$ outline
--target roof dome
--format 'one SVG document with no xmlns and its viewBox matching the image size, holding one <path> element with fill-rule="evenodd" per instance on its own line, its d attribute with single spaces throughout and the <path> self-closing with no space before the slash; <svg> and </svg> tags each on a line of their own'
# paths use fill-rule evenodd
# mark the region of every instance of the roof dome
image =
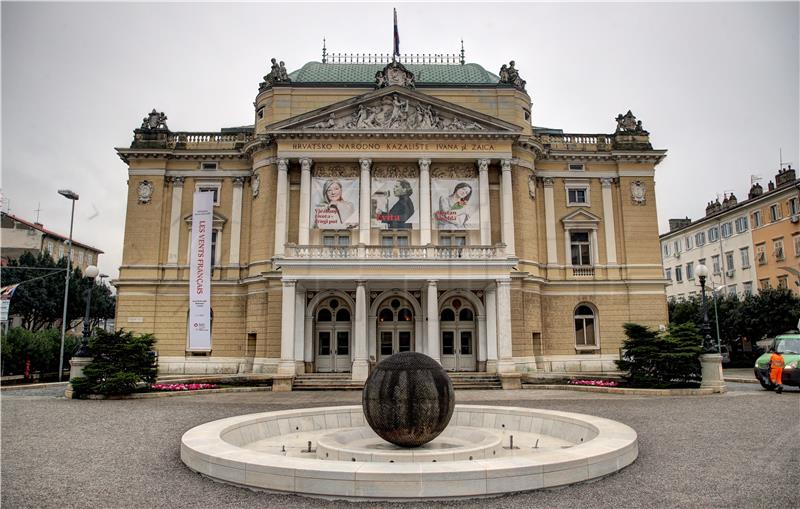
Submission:
<svg viewBox="0 0 800 509">
<path fill-rule="evenodd" d="M 375 74 L 386 67 L 385 63 L 366 64 L 356 63 L 330 63 L 308 62 L 301 68 L 289 74 L 292 83 L 337 84 L 360 84 L 371 85 L 375 83 Z M 497 85 L 500 78 L 477 64 L 468 63 L 466 64 L 403 64 L 414 76 L 416 85 Z"/>
</svg>

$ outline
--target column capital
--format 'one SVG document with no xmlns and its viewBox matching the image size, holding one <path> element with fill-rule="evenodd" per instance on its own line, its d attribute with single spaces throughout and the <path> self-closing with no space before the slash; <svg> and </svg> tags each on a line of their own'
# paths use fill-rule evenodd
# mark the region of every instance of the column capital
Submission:
<svg viewBox="0 0 800 509">
<path fill-rule="evenodd" d="M 245 177 L 234 177 L 233 179 L 233 183 L 235 187 L 242 187 L 244 183 L 245 179 Z"/>
<path fill-rule="evenodd" d="M 438 284 L 438 280 L 436 279 L 428 279 L 427 281 L 428 285 L 434 285 L 434 286 Z"/>
<path fill-rule="evenodd" d="M 367 281 L 365 280 L 356 280 L 356 285 L 359 287 L 363 287 L 366 285 Z"/>
<path fill-rule="evenodd" d="M 296 287 L 297 281 L 296 279 L 282 279 L 282 283 L 284 287 Z"/>
<path fill-rule="evenodd" d="M 549 177 L 543 177 L 542 180 L 544 187 L 548 188 L 552 188 L 554 185 L 554 179 Z"/>
<path fill-rule="evenodd" d="M 299 161 L 301 166 L 301 170 L 304 171 L 310 171 L 313 161 L 311 158 L 307 157 L 303 157 L 299 159 Z"/>
<path fill-rule="evenodd" d="M 175 176 L 171 177 L 167 177 L 168 181 L 172 183 L 174 187 L 181 187 L 183 186 L 185 181 L 185 177 L 181 176 Z"/>
<path fill-rule="evenodd" d="M 370 169 L 372 164 L 372 160 L 368 158 L 360 158 L 359 161 L 361 171 L 370 171 Z"/>
<path fill-rule="evenodd" d="M 510 286 L 511 284 L 511 279 L 509 278 L 500 278 L 495 281 L 498 288 L 501 287 Z"/>
<path fill-rule="evenodd" d="M 501 168 L 503 172 L 510 171 L 511 171 L 511 167 L 512 161 L 511 159 L 504 159 L 502 160 L 501 161 Z"/>
<path fill-rule="evenodd" d="M 480 172 L 488 172 L 488 166 L 490 162 L 490 159 L 478 159 L 477 164 L 478 162 L 478 168 Z"/>
<path fill-rule="evenodd" d="M 420 168 L 420 170 L 425 171 L 429 171 L 430 166 L 431 162 L 431 159 L 422 158 L 424 159 L 418 159 L 418 164 Z"/>
<path fill-rule="evenodd" d="M 289 160 L 285 158 L 277 158 L 276 161 L 278 171 L 285 172 L 289 171 L 288 170 L 288 166 Z"/>
<path fill-rule="evenodd" d="M 615 179 L 612 177 L 602 177 L 600 180 L 603 188 L 609 188 L 613 184 Z"/>
</svg>

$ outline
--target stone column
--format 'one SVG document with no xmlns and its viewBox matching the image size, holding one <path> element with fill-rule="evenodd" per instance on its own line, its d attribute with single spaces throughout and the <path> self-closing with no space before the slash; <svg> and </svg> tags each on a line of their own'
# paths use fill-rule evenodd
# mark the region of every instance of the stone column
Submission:
<svg viewBox="0 0 800 509">
<path fill-rule="evenodd" d="M 617 263 L 615 224 L 612 193 L 612 178 L 601 178 L 605 239 L 607 265 L 616 265 Z"/>
<path fill-rule="evenodd" d="M 557 253 L 557 246 L 554 199 L 553 190 L 554 182 L 552 178 L 543 178 L 543 188 L 545 203 L 545 224 L 546 234 L 547 256 L 547 262 L 548 266 L 554 266 L 558 264 Z M 565 254 L 568 258 L 569 253 Z"/>
<path fill-rule="evenodd" d="M 370 189 L 371 185 L 370 180 L 371 159 L 363 158 L 359 160 L 361 170 L 360 185 L 360 208 L 359 229 L 360 233 L 359 238 L 359 244 L 370 245 Z"/>
<path fill-rule="evenodd" d="M 438 295 L 437 280 L 428 280 L 427 297 L 427 323 L 428 355 L 441 364 L 441 358 L 440 353 L 441 349 L 440 344 L 439 321 L 438 304 Z"/>
<path fill-rule="evenodd" d="M 501 161 L 502 175 L 501 218 L 502 222 L 502 239 L 506 246 L 506 252 L 508 256 L 515 257 L 515 246 L 514 229 L 512 180 L 511 167 L 511 160 L 507 159 Z"/>
<path fill-rule="evenodd" d="M 242 204 L 244 177 L 234 177 L 233 182 L 232 207 L 231 212 L 231 230 L 229 256 L 229 263 L 233 265 L 238 265 L 240 261 L 241 227 L 242 221 Z"/>
<path fill-rule="evenodd" d="M 181 228 L 181 214 L 182 194 L 185 177 L 172 177 L 172 197 L 170 225 L 167 264 L 178 264 L 178 259 L 179 239 Z"/>
<path fill-rule="evenodd" d="M 364 381 L 368 378 L 369 372 L 367 336 L 367 307 L 366 282 L 362 280 L 358 280 L 356 289 L 355 332 L 354 359 L 352 369 L 352 380 L 357 381 Z"/>
<path fill-rule="evenodd" d="M 311 170 L 312 160 L 309 158 L 300 158 L 301 172 L 300 193 L 299 204 L 299 218 L 298 241 L 299 245 L 309 245 L 309 224 L 310 204 Z"/>
<path fill-rule="evenodd" d="M 513 373 L 515 369 L 512 357 L 511 301 L 510 291 L 511 287 L 511 282 L 507 279 L 499 279 L 496 281 L 497 289 L 497 316 L 496 323 L 497 335 L 498 373 Z"/>
<path fill-rule="evenodd" d="M 281 334 L 281 355 L 278 367 L 278 375 L 296 375 L 296 368 L 294 360 L 295 327 L 296 291 L 296 280 L 290 279 L 284 279 L 282 282 L 282 311 Z"/>
<path fill-rule="evenodd" d="M 480 244 L 486 246 L 491 244 L 491 226 L 490 203 L 489 191 L 488 168 L 490 161 L 489 159 L 478 159 L 479 177 L 480 219 Z"/>
<path fill-rule="evenodd" d="M 305 373 L 304 357 L 305 353 L 305 313 L 306 291 L 301 288 L 297 288 L 295 292 L 295 302 L 294 317 L 295 321 L 294 340 L 294 349 L 295 373 Z"/>
<path fill-rule="evenodd" d="M 305 320 L 303 332 L 304 332 L 304 352 L 303 357 L 305 365 L 305 372 L 313 372 L 312 368 L 314 360 L 313 339 L 313 311 L 304 311 L 304 320 Z"/>
<path fill-rule="evenodd" d="M 287 238 L 287 219 L 288 197 L 288 159 L 277 159 L 278 172 L 276 196 L 275 232 L 275 240 L 274 255 L 277 257 L 282 257 L 284 253 L 285 245 Z"/>
<path fill-rule="evenodd" d="M 487 340 L 487 363 L 486 368 L 487 372 L 497 372 L 497 309 L 496 288 L 494 284 L 490 286 L 485 289 L 486 306 L 486 318 Z"/>
<path fill-rule="evenodd" d="M 419 159 L 418 163 L 420 172 L 420 244 L 424 246 L 431 243 L 431 198 L 430 175 L 429 171 L 431 159 Z"/>
</svg>

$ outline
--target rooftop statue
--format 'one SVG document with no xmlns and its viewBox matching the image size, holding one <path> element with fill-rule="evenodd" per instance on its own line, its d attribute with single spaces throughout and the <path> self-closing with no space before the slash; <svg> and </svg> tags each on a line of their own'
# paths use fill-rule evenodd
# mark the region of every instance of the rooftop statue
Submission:
<svg viewBox="0 0 800 509">
<path fill-rule="evenodd" d="M 259 89 L 262 90 L 277 83 L 287 83 L 291 82 L 285 67 L 285 63 L 281 60 L 279 64 L 275 58 L 271 58 L 271 69 L 269 73 L 263 77 L 263 81 L 260 85 Z"/>
<path fill-rule="evenodd" d="M 616 117 L 617 125 L 616 134 L 634 134 L 647 135 L 649 133 L 643 129 L 642 122 L 636 120 L 636 117 L 632 114 L 631 110 L 629 110 L 624 116 L 620 114 Z"/>
<path fill-rule="evenodd" d="M 167 116 L 162 112 L 158 112 L 154 108 L 143 120 L 141 127 L 141 129 L 145 129 L 149 130 L 156 129 L 168 129 L 166 122 Z"/>
<path fill-rule="evenodd" d="M 515 66 L 515 61 L 511 60 L 508 66 L 502 64 L 499 74 L 500 79 L 499 83 L 509 84 L 521 90 L 525 90 L 526 81 L 521 78 Z"/>
</svg>

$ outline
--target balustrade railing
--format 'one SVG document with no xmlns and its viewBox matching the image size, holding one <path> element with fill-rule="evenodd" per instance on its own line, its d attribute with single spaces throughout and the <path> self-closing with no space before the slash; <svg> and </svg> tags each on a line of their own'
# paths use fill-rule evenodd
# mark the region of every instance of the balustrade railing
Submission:
<svg viewBox="0 0 800 509">
<path fill-rule="evenodd" d="M 613 142 L 613 137 L 606 134 L 582 134 L 567 133 L 563 134 L 547 134 L 542 136 L 542 142 L 556 149 L 582 150 L 587 151 L 610 150 Z"/>
<path fill-rule="evenodd" d="M 175 144 L 184 144 L 188 145 L 203 144 L 233 144 L 239 142 L 246 142 L 253 139 L 253 134 L 246 132 L 225 133 L 217 132 L 174 132 L 169 135 L 168 142 Z"/>
<path fill-rule="evenodd" d="M 575 277 L 593 277 L 595 273 L 594 267 L 588 266 L 578 266 L 576 267 L 572 267 L 572 275 Z"/>
<path fill-rule="evenodd" d="M 502 259 L 506 257 L 505 249 L 501 246 L 461 246 L 457 247 L 447 246 L 333 246 L 311 245 L 290 245 L 286 246 L 285 257 L 289 259 L 383 259 L 387 260 L 398 259 L 421 259 L 456 260 L 460 259 L 471 260 L 485 260 Z"/>
</svg>

